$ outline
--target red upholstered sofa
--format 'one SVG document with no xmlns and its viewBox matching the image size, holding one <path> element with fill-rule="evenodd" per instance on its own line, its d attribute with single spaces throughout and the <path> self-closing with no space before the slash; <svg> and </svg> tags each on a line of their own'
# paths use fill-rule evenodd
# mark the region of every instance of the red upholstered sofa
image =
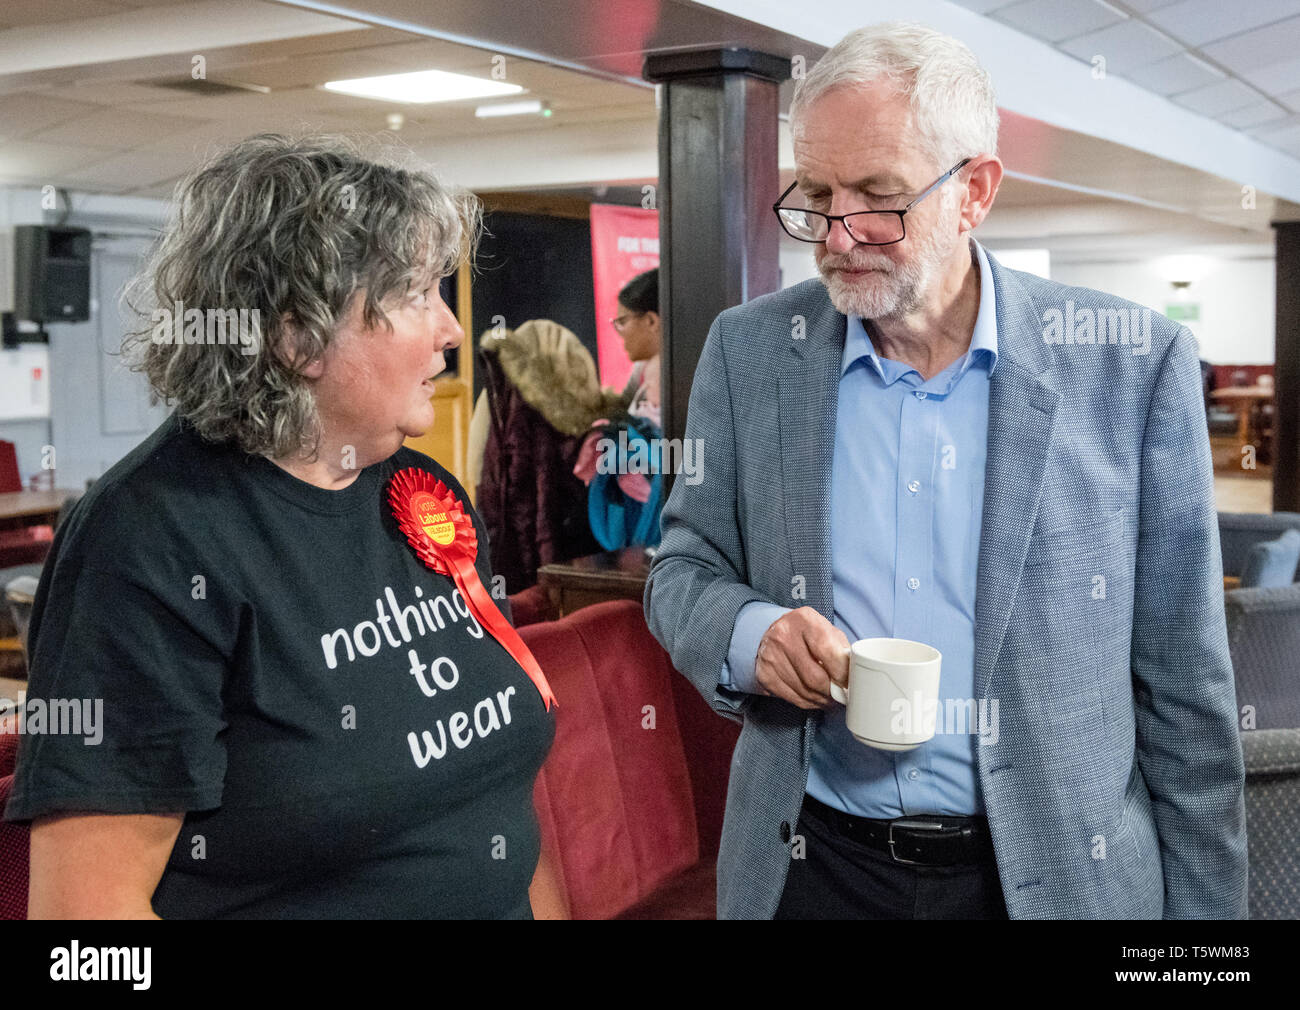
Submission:
<svg viewBox="0 0 1300 1010">
<path fill-rule="evenodd" d="M 716 860 L 731 759 L 740 726 L 716 715 L 680 673 L 648 630 L 640 603 L 621 599 L 583 608 L 561 620 L 520 627 L 520 633 L 538 660 L 557 696 L 555 743 L 535 786 L 534 797 L 557 900 L 549 902 L 533 893 L 537 918 L 713 918 L 716 913 Z"/>
</svg>

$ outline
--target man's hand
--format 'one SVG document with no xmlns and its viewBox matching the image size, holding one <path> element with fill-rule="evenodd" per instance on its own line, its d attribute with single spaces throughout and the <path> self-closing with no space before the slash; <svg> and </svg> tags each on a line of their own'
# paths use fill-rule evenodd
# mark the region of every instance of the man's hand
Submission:
<svg viewBox="0 0 1300 1010">
<path fill-rule="evenodd" d="M 790 612 L 773 622 L 760 641 L 755 664 L 755 678 L 764 692 L 804 709 L 826 708 L 831 702 L 830 688 L 832 679 L 843 687 L 847 687 L 850 649 L 847 636 L 812 607 L 804 606 Z"/>
</svg>

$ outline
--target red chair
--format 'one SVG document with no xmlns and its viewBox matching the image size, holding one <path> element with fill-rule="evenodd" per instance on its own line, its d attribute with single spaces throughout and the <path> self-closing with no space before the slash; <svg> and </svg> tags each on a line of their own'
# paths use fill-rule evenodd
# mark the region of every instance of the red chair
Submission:
<svg viewBox="0 0 1300 1010">
<path fill-rule="evenodd" d="M 513 625 L 517 629 L 531 624 L 558 619 L 559 615 L 547 591 L 540 585 L 535 585 L 508 597 Z"/>
<path fill-rule="evenodd" d="M 49 554 L 53 533 L 51 526 L 45 525 L 0 530 L 0 569 L 41 562 Z M 24 490 L 17 461 L 15 442 L 0 440 L 0 493 L 9 493 Z"/>
<path fill-rule="evenodd" d="M 23 920 L 27 918 L 29 863 L 29 828 L 25 825 L 16 825 L 0 820 L 0 920 Z M 0 813 L 2 813 L 12 790 L 17 749 L 19 737 L 16 731 L 16 717 L 10 716 L 0 721 Z"/>
<path fill-rule="evenodd" d="M 716 715 L 670 661 L 646 625 L 640 603 L 620 599 L 583 608 L 561 620 L 524 627 L 519 631 L 545 672 L 557 698 L 555 742 L 534 788 L 534 802 L 563 907 L 534 910 L 540 919 L 550 910 L 578 919 L 637 918 L 713 918 L 716 913 L 716 859 L 732 753 L 740 727 Z"/>
<path fill-rule="evenodd" d="M 24 490 L 17 462 L 15 442 L 0 439 L 0 494 Z"/>
</svg>

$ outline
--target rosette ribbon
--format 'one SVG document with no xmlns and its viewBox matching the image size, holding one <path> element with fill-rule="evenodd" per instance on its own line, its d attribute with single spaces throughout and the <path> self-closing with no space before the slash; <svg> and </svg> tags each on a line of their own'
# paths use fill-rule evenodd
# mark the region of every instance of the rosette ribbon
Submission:
<svg viewBox="0 0 1300 1010">
<path fill-rule="evenodd" d="M 557 702 L 544 674 L 532 653 L 494 603 L 482 583 L 474 564 L 477 552 L 477 538 L 473 523 L 456 497 L 445 484 L 426 471 L 412 467 L 395 473 L 388 486 L 388 499 L 400 528 L 422 562 L 434 571 L 451 577 L 472 614 L 523 668 L 542 696 L 547 711 Z"/>
</svg>

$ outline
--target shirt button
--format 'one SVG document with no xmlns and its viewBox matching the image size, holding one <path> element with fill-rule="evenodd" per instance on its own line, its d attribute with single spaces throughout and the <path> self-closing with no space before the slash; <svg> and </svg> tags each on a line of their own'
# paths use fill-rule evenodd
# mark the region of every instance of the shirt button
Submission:
<svg viewBox="0 0 1300 1010">
<path fill-rule="evenodd" d="M 918 589 L 920 584 L 919 580 L 914 577 L 908 579 L 907 586 L 910 590 L 914 591 Z"/>
<path fill-rule="evenodd" d="M 913 780 L 918 779 L 919 773 L 917 769 L 911 769 L 908 773 L 908 779 Z"/>
<path fill-rule="evenodd" d="M 922 390 L 917 390 L 914 395 L 919 399 L 924 400 L 927 396 L 927 392 Z"/>
<path fill-rule="evenodd" d="M 915 494 L 919 492 L 921 486 L 920 482 L 916 480 L 911 480 L 907 486 L 910 493 Z"/>
</svg>

